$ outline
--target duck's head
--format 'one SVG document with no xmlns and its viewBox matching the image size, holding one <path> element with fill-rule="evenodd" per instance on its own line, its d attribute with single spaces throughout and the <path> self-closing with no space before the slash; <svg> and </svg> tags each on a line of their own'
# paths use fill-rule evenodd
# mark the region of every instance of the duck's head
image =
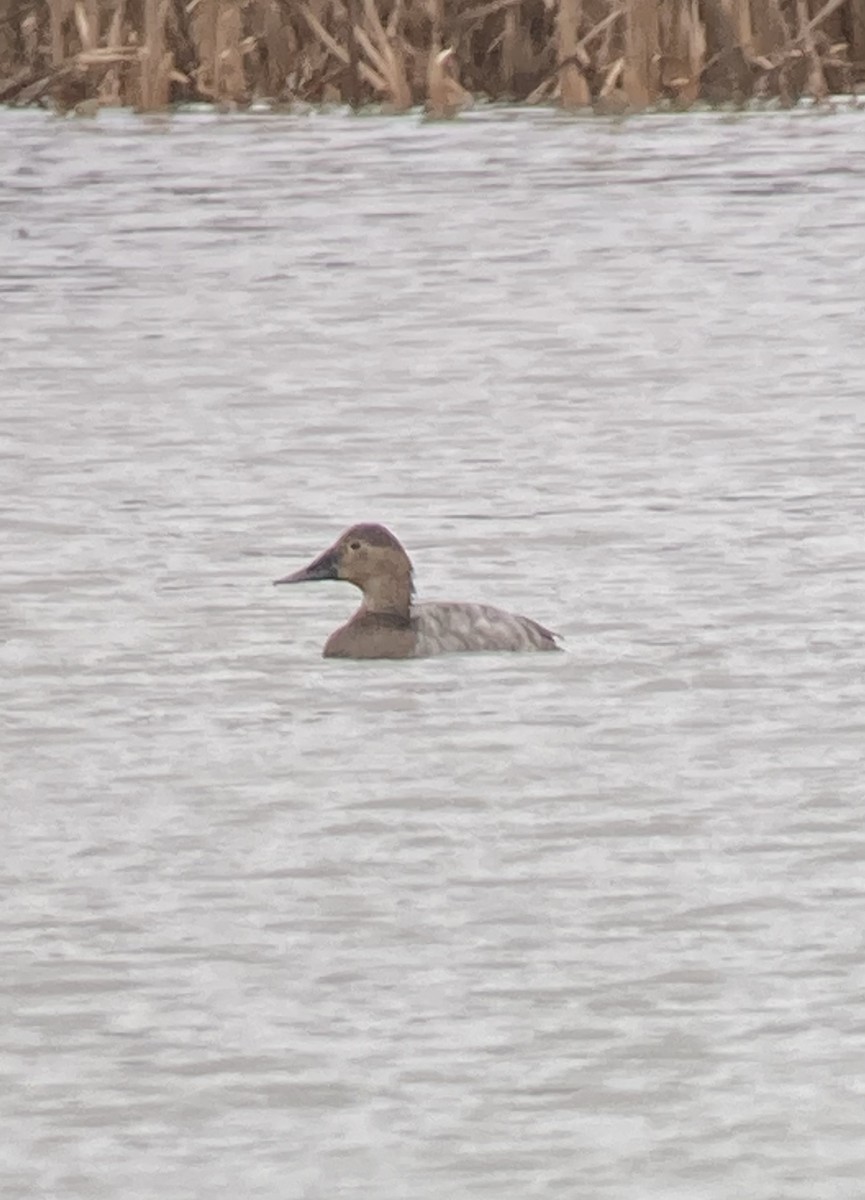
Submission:
<svg viewBox="0 0 865 1200">
<path fill-rule="evenodd" d="M 357 524 L 346 530 L 332 546 L 305 567 L 275 581 L 276 585 L 336 579 L 352 583 L 369 598 L 394 594 L 412 591 L 412 567 L 409 557 L 398 539 L 384 526 L 376 524 Z"/>
</svg>

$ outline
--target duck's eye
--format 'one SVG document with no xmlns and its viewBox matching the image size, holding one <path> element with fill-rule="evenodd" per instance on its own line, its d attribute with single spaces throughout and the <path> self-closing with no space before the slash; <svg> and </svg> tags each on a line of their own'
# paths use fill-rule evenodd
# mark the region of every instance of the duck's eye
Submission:
<svg viewBox="0 0 865 1200">
<path fill-rule="evenodd" d="M 353 541 L 349 544 L 349 548 L 354 551 L 359 550 L 361 545 L 359 541 Z"/>
</svg>

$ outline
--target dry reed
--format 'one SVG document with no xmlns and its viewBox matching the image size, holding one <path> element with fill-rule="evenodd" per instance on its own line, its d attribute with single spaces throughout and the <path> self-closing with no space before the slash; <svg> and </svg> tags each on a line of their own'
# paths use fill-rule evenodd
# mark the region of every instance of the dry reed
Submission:
<svg viewBox="0 0 865 1200">
<path fill-rule="evenodd" d="M 357 106 L 375 102 L 397 112 L 423 102 L 432 116 L 454 116 L 474 95 L 534 102 L 555 101 L 572 110 L 592 105 L 599 111 L 622 112 L 663 104 L 685 107 L 698 101 L 737 102 L 771 95 L 788 104 L 807 94 L 819 101 L 832 92 L 853 92 L 865 76 L 865 0 L 0 0 L 0 102 L 53 104 L 59 110 L 95 111 L 102 103 L 156 111 L 174 103 L 206 100 L 227 108 L 265 100 L 275 104 L 341 102 Z"/>
</svg>

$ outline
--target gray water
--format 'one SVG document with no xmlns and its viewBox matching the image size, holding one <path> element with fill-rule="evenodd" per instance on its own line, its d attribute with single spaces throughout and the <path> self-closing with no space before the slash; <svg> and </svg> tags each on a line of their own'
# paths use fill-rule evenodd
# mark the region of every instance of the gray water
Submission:
<svg viewBox="0 0 865 1200">
<path fill-rule="evenodd" d="M 124 113 L 76 123 L 33 112 L 0 113 L 0 432 L 2 436 L 0 1191 L 4 1197 L 146 1200 L 524 1200 L 860 1200 L 865 1184 L 865 911 L 863 601 L 865 470 L 865 168 L 861 113 L 657 116 L 617 123 L 493 109 L 442 126 L 408 118 L 178 116 L 153 122 Z M 421 596 L 497 602 L 562 631 L 567 653 L 360 663 L 321 660 L 321 644 L 356 603 L 347 585 L 271 588 L 357 519 L 386 521 L 413 553 Z"/>
</svg>

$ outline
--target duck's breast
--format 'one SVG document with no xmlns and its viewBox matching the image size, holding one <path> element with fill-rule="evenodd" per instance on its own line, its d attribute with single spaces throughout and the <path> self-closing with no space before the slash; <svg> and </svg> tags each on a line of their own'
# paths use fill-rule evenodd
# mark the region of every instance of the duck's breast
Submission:
<svg viewBox="0 0 865 1200">
<path fill-rule="evenodd" d="M 372 659 L 386 658 L 401 659 L 415 657 L 416 636 L 408 617 L 385 613 L 367 613 L 362 610 L 353 616 L 351 620 L 330 635 L 324 649 L 324 657 L 335 657 L 359 659 Z"/>
<path fill-rule="evenodd" d="M 555 635 L 532 620 L 488 605 L 452 602 L 427 602 L 413 605 L 411 613 L 416 636 L 414 656 L 420 657 L 453 652 L 558 650 Z"/>
</svg>

